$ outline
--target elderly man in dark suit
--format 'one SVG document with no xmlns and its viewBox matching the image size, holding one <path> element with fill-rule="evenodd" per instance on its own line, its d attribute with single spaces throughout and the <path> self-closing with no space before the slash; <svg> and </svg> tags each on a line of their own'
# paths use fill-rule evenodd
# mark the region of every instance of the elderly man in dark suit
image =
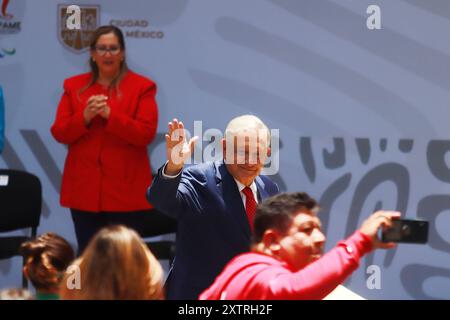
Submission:
<svg viewBox="0 0 450 320">
<path fill-rule="evenodd" d="M 279 192 L 277 185 L 265 176 L 259 175 L 267 157 L 270 153 L 270 134 L 266 125 L 257 116 L 245 115 L 234 119 L 228 124 L 222 144 L 224 157 L 221 161 L 203 163 L 184 168 L 184 163 L 190 158 L 197 136 L 187 141 L 183 123 L 175 119 L 169 123 L 169 131 L 166 137 L 167 162 L 161 168 L 147 192 L 147 198 L 157 209 L 177 219 L 178 225 L 176 244 L 176 257 L 168 278 L 167 291 L 167 299 L 197 299 L 199 294 L 211 284 L 229 260 L 249 249 L 253 219 L 256 209 L 257 203 Z"/>
</svg>

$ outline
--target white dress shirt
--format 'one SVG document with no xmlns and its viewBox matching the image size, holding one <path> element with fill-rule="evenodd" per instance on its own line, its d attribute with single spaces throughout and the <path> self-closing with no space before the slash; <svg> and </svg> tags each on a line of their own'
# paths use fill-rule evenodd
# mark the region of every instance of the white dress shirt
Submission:
<svg viewBox="0 0 450 320">
<path fill-rule="evenodd" d="M 243 190 L 246 186 L 238 181 L 239 180 L 234 179 L 237 185 L 245 208 L 246 202 L 246 197 L 244 193 L 243 194 Z M 251 185 L 249 186 L 253 193 L 254 198 L 256 202 L 257 203 L 258 203 L 257 188 L 256 183 L 253 181 Z"/>
</svg>

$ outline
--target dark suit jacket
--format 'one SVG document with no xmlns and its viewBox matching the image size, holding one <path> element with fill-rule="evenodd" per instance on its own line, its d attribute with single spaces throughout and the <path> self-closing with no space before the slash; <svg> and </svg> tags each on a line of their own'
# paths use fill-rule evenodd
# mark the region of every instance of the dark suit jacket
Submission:
<svg viewBox="0 0 450 320">
<path fill-rule="evenodd" d="M 176 242 L 176 258 L 169 275 L 167 294 L 167 299 L 197 299 L 199 294 L 213 283 L 216 277 L 233 257 L 249 250 L 251 232 L 244 206 L 236 182 L 228 171 L 223 161 L 205 163 L 185 168 L 177 178 L 171 179 L 162 178 L 162 166 L 147 192 L 147 198 L 157 209 L 177 219 L 178 223 Z M 260 201 L 279 192 L 278 186 L 268 178 L 260 175 L 255 181 Z"/>
</svg>

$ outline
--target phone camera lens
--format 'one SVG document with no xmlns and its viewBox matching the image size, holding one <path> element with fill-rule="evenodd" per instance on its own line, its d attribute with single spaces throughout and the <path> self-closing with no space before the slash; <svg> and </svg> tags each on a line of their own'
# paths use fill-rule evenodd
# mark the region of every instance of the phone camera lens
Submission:
<svg viewBox="0 0 450 320">
<path fill-rule="evenodd" d="M 402 235 L 405 236 L 409 236 L 411 234 L 411 230 L 410 226 L 406 225 L 403 225 L 402 228 Z"/>
</svg>

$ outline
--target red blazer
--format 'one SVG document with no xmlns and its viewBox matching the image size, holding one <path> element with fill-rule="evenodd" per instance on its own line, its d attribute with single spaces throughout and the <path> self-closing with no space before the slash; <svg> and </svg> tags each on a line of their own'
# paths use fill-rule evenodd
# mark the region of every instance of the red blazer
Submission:
<svg viewBox="0 0 450 320">
<path fill-rule="evenodd" d="M 97 212 L 102 211 L 133 211 L 151 208 L 146 198 L 146 191 L 152 180 L 147 148 L 156 134 L 158 114 L 155 96 L 157 88 L 155 83 L 149 79 L 130 71 L 129 70 L 120 83 L 118 92 L 114 89 L 111 94 L 108 89 L 97 83 L 80 93 L 80 89 L 86 86 L 91 78 L 91 73 L 81 74 L 65 80 L 64 85 L 64 93 L 59 104 L 55 121 L 50 131 L 58 142 L 69 145 L 63 174 L 60 201 L 62 206 L 80 210 Z M 99 116 L 93 119 L 89 127 L 85 127 L 83 113 L 89 96 L 103 94 L 109 97 L 107 102 L 111 109 L 109 119 L 105 120 Z"/>
</svg>

